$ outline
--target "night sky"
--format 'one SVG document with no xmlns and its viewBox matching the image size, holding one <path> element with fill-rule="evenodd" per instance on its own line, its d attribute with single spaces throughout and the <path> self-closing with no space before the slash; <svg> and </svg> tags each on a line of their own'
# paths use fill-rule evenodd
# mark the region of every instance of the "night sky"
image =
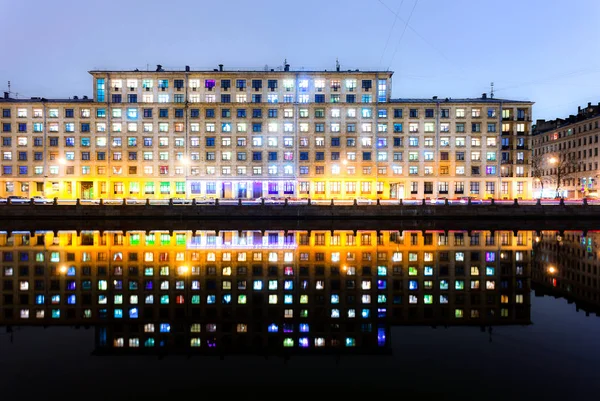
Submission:
<svg viewBox="0 0 600 401">
<path fill-rule="evenodd" d="M 92 79 L 86 72 L 93 69 L 155 69 L 158 63 L 167 69 L 183 69 L 187 64 L 194 69 L 214 69 L 221 62 L 227 70 L 277 68 L 287 59 L 293 69 L 334 69 L 337 56 L 343 69 L 389 69 L 395 72 L 393 83 L 393 97 L 477 97 L 490 90 L 490 81 L 495 83 L 496 97 L 535 101 L 534 118 L 554 118 L 576 113 L 577 107 L 600 101 L 600 55 L 595 48 L 600 33 L 600 2 L 593 0 L 507 0 L 503 1 L 459 0 L 308 0 L 300 1 L 262 0 L 232 0 L 210 1 L 184 0 L 159 1 L 147 0 L 118 1 L 110 0 L 0 0 L 0 26 L 3 33 L 0 42 L 0 90 L 8 90 L 7 80 L 11 80 L 11 92 L 23 97 L 42 96 L 51 98 L 92 95 Z"/>
</svg>

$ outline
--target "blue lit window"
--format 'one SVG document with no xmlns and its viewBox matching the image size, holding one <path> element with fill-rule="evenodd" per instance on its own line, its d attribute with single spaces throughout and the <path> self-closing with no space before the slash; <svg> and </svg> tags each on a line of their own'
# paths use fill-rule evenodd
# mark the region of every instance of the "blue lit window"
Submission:
<svg viewBox="0 0 600 401">
<path fill-rule="evenodd" d="M 268 332 L 271 333 L 277 333 L 279 329 L 278 330 L 278 326 L 274 323 L 272 323 L 272 324 L 268 326 Z"/>
<path fill-rule="evenodd" d="M 207 304 L 215 304 L 216 300 L 216 296 L 214 295 L 207 295 Z"/>
<path fill-rule="evenodd" d="M 299 331 L 302 332 L 309 332 L 309 325 L 306 323 L 301 323 L 299 326 Z"/>
<path fill-rule="evenodd" d="M 160 332 L 163 333 L 170 333 L 170 331 L 171 327 L 169 323 L 161 323 L 160 326 Z"/>
<path fill-rule="evenodd" d="M 385 266 L 378 266 L 377 269 L 377 275 L 380 276 L 386 276 L 387 274 L 387 267 Z"/>
<path fill-rule="evenodd" d="M 332 294 L 331 297 L 331 303 L 334 304 L 338 304 L 339 302 L 339 295 L 337 294 Z"/>
<path fill-rule="evenodd" d="M 169 295 L 164 294 L 166 295 L 161 295 L 160 302 L 162 304 L 169 304 Z"/>
<path fill-rule="evenodd" d="M 293 302 L 293 295 L 291 294 L 285 294 L 284 297 L 284 304 L 292 304 Z"/>
<path fill-rule="evenodd" d="M 362 309 L 361 314 L 362 318 L 369 318 L 370 316 L 370 309 Z"/>
<path fill-rule="evenodd" d="M 433 274 L 433 267 L 431 266 L 425 266 L 424 269 L 424 275 L 427 276 L 432 276 Z"/>
<path fill-rule="evenodd" d="M 410 280 L 409 283 L 409 290 L 417 290 L 418 288 L 418 281 L 414 280 Z"/>
<path fill-rule="evenodd" d="M 258 290 L 256 291 L 262 290 L 263 286 L 263 284 L 262 280 L 254 280 L 253 285 L 253 290 Z"/>
<path fill-rule="evenodd" d="M 121 309 L 115 309 L 114 312 L 114 317 L 119 319 L 122 318 L 123 318 L 123 310 Z"/>
<path fill-rule="evenodd" d="M 138 117 L 138 109 L 136 108 L 131 108 L 127 109 L 127 118 L 130 119 L 137 119 Z"/>
<path fill-rule="evenodd" d="M 97 118 L 105 118 L 106 116 L 106 109 L 102 108 L 98 108 L 97 110 L 96 108 L 96 114 Z"/>
<path fill-rule="evenodd" d="M 43 295 L 36 295 L 35 300 L 35 304 L 38 305 L 43 305 L 45 302 L 45 296 Z"/>
<path fill-rule="evenodd" d="M 232 298 L 231 294 L 224 294 L 222 300 L 223 304 L 230 304 L 232 299 Z"/>
<path fill-rule="evenodd" d="M 135 319 L 138 318 L 138 309 L 136 308 L 132 308 L 130 309 L 129 310 L 129 318 Z"/>
<path fill-rule="evenodd" d="M 26 175 L 28 174 L 28 170 L 27 166 L 19 166 L 19 174 L 22 175 Z"/>
<path fill-rule="evenodd" d="M 59 319 L 60 317 L 60 309 L 52 309 L 51 315 L 53 319 Z"/>
<path fill-rule="evenodd" d="M 304 348 L 308 348 L 309 346 L 309 339 L 304 337 L 303 338 L 299 338 L 299 347 Z"/>
</svg>

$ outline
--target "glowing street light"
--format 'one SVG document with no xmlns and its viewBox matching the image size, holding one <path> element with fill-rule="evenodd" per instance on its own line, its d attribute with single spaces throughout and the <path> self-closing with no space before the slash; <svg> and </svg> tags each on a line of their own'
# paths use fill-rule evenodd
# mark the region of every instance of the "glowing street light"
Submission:
<svg viewBox="0 0 600 401">
<path fill-rule="evenodd" d="M 556 267 L 552 266 L 549 266 L 547 270 L 549 274 L 553 275 L 553 274 L 557 273 L 557 271 Z"/>
<path fill-rule="evenodd" d="M 63 265 L 64 266 L 60 266 L 59 269 L 59 273 L 64 275 L 67 271 L 67 267 Z"/>
<path fill-rule="evenodd" d="M 549 163 L 553 165 L 557 163 L 558 160 L 554 157 L 550 157 L 548 161 L 549 161 Z"/>
<path fill-rule="evenodd" d="M 189 271 L 189 270 L 188 266 L 180 266 L 179 269 L 179 274 L 182 275 L 187 275 Z"/>
<path fill-rule="evenodd" d="M 66 164 L 66 162 L 65 158 L 62 158 L 62 157 L 58 159 L 59 164 L 64 165 Z"/>
</svg>

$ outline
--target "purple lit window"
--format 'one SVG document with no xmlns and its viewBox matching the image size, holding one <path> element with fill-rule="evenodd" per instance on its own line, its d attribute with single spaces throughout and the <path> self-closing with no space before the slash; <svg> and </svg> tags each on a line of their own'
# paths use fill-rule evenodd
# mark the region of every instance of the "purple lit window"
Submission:
<svg viewBox="0 0 600 401">
<path fill-rule="evenodd" d="M 76 282 L 73 280 L 71 280 L 67 282 L 67 290 L 72 291 L 76 289 Z"/>
<path fill-rule="evenodd" d="M 205 88 L 210 89 L 214 88 L 215 86 L 215 80 L 213 79 L 209 79 L 205 80 Z"/>
<path fill-rule="evenodd" d="M 151 280 L 147 280 L 145 283 L 145 290 L 152 290 L 153 288 L 153 281 Z"/>
<path fill-rule="evenodd" d="M 385 328 L 378 328 L 377 336 L 378 342 L 378 346 L 385 346 L 386 344 L 386 337 Z"/>
<path fill-rule="evenodd" d="M 379 280 L 377 281 L 378 285 L 378 288 L 379 290 L 383 290 L 387 288 L 387 281 L 385 280 Z"/>
<path fill-rule="evenodd" d="M 271 194 L 278 194 L 279 192 L 278 187 L 278 183 L 276 182 L 269 182 L 268 185 L 268 193 Z"/>
<path fill-rule="evenodd" d="M 284 273 L 286 276 L 290 276 L 294 274 L 294 272 L 293 267 L 288 266 L 284 268 Z"/>
<path fill-rule="evenodd" d="M 307 338 L 300 338 L 299 341 L 299 347 L 301 348 L 305 348 L 309 347 L 309 339 Z"/>
<path fill-rule="evenodd" d="M 495 252 L 486 252 L 486 262 L 494 262 L 495 260 Z"/>
<path fill-rule="evenodd" d="M 294 331 L 294 325 L 289 323 L 287 323 L 283 325 L 283 332 L 286 333 L 293 333 Z"/>
<path fill-rule="evenodd" d="M 385 308 L 378 308 L 378 318 L 382 318 L 386 317 L 387 311 L 387 309 Z"/>
</svg>

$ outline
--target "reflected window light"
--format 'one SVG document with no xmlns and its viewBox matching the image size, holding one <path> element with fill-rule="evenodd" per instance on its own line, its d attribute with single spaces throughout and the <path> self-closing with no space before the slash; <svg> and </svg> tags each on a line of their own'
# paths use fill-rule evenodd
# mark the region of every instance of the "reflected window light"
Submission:
<svg viewBox="0 0 600 401">
<path fill-rule="evenodd" d="M 331 312 L 331 318 L 338 318 L 340 317 L 340 313 L 339 309 L 332 309 Z"/>
<path fill-rule="evenodd" d="M 356 317 L 356 313 L 355 309 L 351 308 L 350 310 L 349 308 L 347 312 L 348 318 L 354 318 Z"/>
</svg>

